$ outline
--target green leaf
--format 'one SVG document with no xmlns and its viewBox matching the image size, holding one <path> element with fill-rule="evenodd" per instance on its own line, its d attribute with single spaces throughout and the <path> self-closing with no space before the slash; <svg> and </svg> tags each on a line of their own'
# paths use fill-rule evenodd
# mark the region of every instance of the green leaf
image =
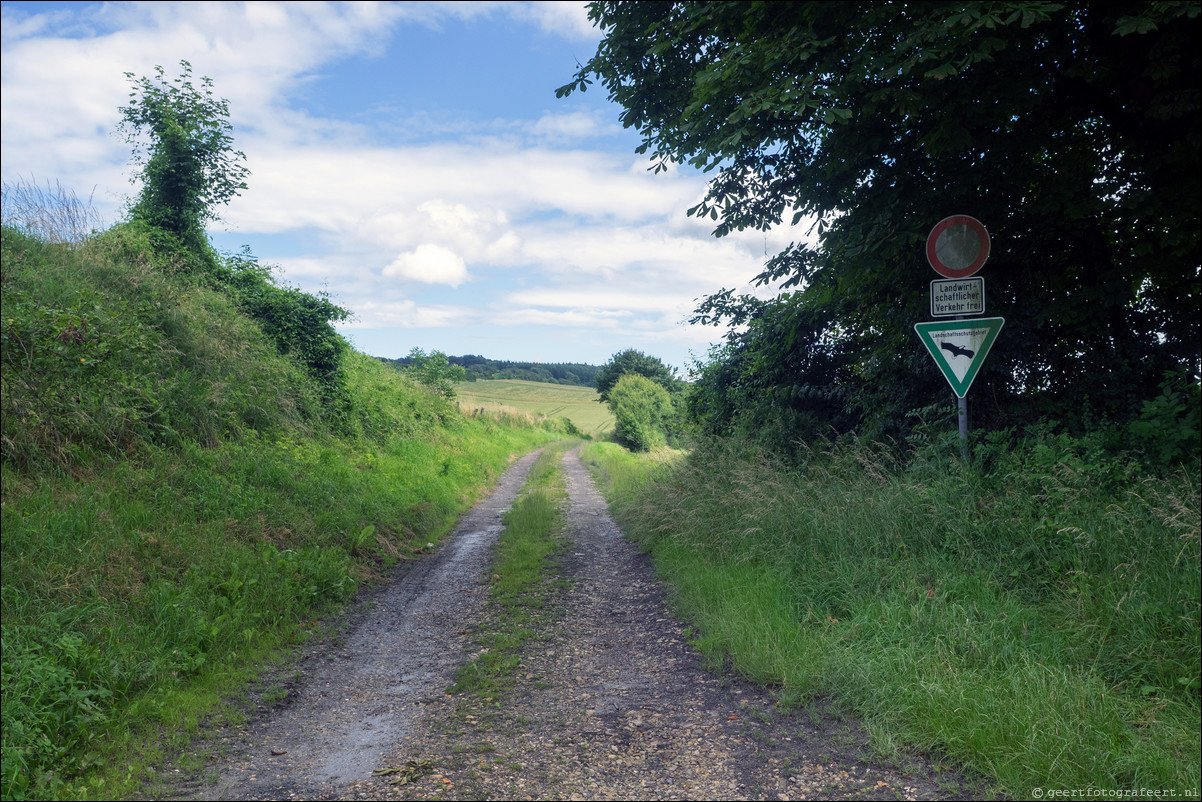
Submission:
<svg viewBox="0 0 1202 802">
<path fill-rule="evenodd" d="M 1125 16 L 1119 18 L 1115 25 L 1115 33 L 1120 36 L 1126 36 L 1132 34 L 1145 34 L 1158 28 L 1154 21 L 1146 17 L 1134 16 Z"/>
</svg>

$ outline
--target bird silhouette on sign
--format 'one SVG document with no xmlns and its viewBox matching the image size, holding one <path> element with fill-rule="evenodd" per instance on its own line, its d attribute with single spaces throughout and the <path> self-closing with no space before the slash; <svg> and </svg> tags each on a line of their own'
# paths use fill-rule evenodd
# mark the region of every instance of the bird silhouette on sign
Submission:
<svg viewBox="0 0 1202 802">
<path fill-rule="evenodd" d="M 953 356 L 965 356 L 971 359 L 975 356 L 975 351 L 955 345 L 956 344 L 945 342 L 940 342 L 940 348 L 947 351 Z"/>
</svg>

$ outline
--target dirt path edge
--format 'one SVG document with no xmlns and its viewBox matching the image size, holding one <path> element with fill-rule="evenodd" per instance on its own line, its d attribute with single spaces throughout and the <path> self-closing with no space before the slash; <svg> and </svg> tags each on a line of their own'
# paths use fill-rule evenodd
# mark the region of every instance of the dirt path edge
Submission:
<svg viewBox="0 0 1202 802">
<path fill-rule="evenodd" d="M 517 459 L 500 478 L 490 495 L 467 512 L 433 557 L 400 566 L 394 579 L 383 589 L 366 593 L 347 617 L 339 634 L 332 640 L 306 646 L 283 704 L 259 712 L 243 727 L 226 729 L 207 747 L 220 757 L 207 772 L 177 787 L 178 797 L 197 799 L 317 799 L 337 797 L 352 782 L 369 775 L 379 765 L 384 754 L 411 732 L 427 701 L 441 696 L 464 659 L 470 622 L 479 616 L 486 599 L 493 544 L 502 528 L 502 513 L 512 505 L 541 449 Z"/>
<path fill-rule="evenodd" d="M 423 711 L 419 728 L 387 760 L 394 766 L 421 764 L 428 770 L 402 786 L 387 785 L 383 778 L 371 778 L 345 789 L 344 799 L 917 799 L 988 797 L 982 785 L 916 755 L 885 763 L 868 748 L 868 737 L 856 721 L 819 702 L 802 710 L 782 711 L 771 692 L 730 671 L 708 671 L 667 603 L 668 588 L 658 580 L 652 562 L 623 537 L 578 455 L 574 450 L 563 457 L 569 499 L 564 536 L 568 546 L 560 568 L 571 586 L 558 601 L 556 614 L 524 656 L 511 694 L 492 704 L 466 694 L 434 700 Z M 488 607 L 479 626 L 488 627 Z"/>
</svg>

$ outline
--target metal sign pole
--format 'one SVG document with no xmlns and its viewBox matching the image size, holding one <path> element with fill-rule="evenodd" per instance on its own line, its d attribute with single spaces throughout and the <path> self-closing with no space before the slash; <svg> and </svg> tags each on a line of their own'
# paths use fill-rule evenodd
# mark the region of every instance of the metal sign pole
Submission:
<svg viewBox="0 0 1202 802">
<path fill-rule="evenodd" d="M 967 465 L 969 459 L 968 442 L 967 391 L 964 395 L 958 395 L 958 426 L 960 445 L 960 452 L 963 460 Z M 955 318 L 958 320 L 965 320 L 963 316 Z"/>
<path fill-rule="evenodd" d="M 967 464 L 968 458 L 968 425 L 966 396 L 960 396 L 958 399 L 958 415 L 960 446 L 961 457 Z"/>
</svg>

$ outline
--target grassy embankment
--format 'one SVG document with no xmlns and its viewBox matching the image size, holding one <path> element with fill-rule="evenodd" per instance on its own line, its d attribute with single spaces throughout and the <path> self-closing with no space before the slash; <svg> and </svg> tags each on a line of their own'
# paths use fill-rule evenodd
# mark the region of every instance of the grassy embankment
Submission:
<svg viewBox="0 0 1202 802">
<path fill-rule="evenodd" d="M 257 666 L 308 637 L 319 618 L 347 601 L 360 583 L 379 580 L 398 560 L 418 559 L 490 485 L 513 457 L 563 434 L 488 416 L 465 417 L 450 403 L 363 355 L 352 353 L 345 359 L 346 393 L 333 426 L 319 388 L 293 357 L 283 355 L 230 296 L 176 269 L 133 231 L 115 229 L 72 246 L 47 244 L 5 229 L 3 235 L 3 455 L 2 476 L 3 798 L 119 798 L 132 796 L 160 762 L 177 757 L 207 717 L 239 715 L 228 695 L 255 678 Z"/>
<path fill-rule="evenodd" d="M 852 443 L 813 453 L 804 468 L 788 468 L 762 455 L 712 443 L 685 457 L 655 461 L 636 457 L 609 443 L 584 447 L 620 525 L 654 555 L 658 568 L 677 590 L 680 611 L 697 629 L 696 645 L 719 664 L 729 656 L 743 674 L 778 689 L 784 703 L 801 703 L 814 694 L 832 698 L 864 717 L 877 749 L 917 750 L 994 779 L 1007 794 L 1027 799 L 1034 789 L 1152 789 L 1179 798 L 1197 798 L 1199 783 L 1199 485 L 1194 470 L 1156 479 L 1127 464 L 1103 460 L 1066 437 L 997 451 L 990 473 L 967 472 L 953 462 L 916 459 L 902 464 L 887 450 Z"/>
<path fill-rule="evenodd" d="M 614 419 L 608 405 L 599 402 L 596 390 L 588 387 L 562 385 L 516 380 L 482 380 L 474 382 L 461 382 L 456 385 L 461 409 L 468 413 L 480 409 L 490 412 L 513 412 L 533 415 L 537 419 L 556 420 L 567 417 L 583 436 L 599 439 L 613 431 Z"/>
</svg>

